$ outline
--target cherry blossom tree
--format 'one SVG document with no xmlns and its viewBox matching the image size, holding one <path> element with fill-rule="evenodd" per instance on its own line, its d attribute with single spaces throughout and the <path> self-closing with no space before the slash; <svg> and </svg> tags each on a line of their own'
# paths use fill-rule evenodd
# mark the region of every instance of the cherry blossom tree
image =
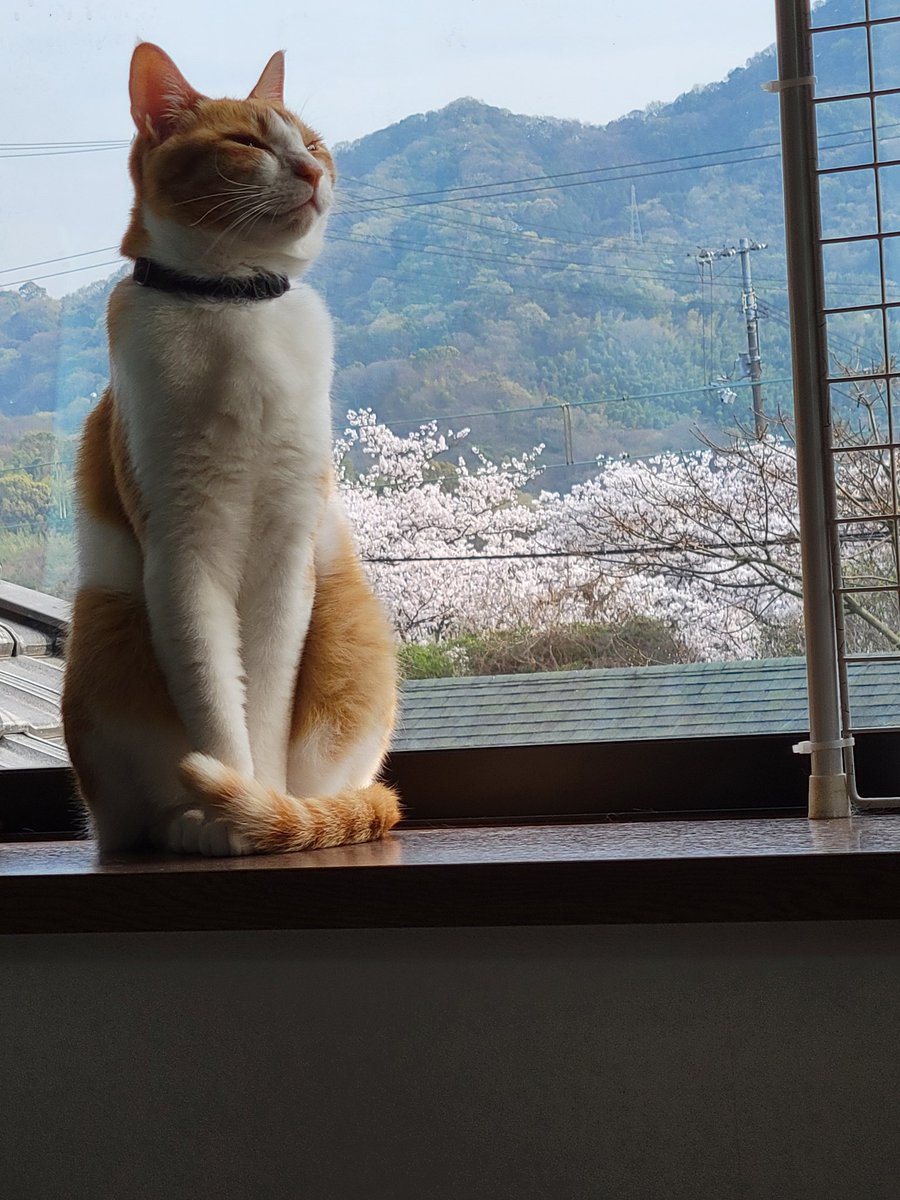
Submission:
<svg viewBox="0 0 900 1200">
<path fill-rule="evenodd" d="M 556 569 L 521 555 L 532 553 L 542 520 L 541 505 L 526 498 L 523 490 L 538 474 L 541 448 L 497 464 L 474 448 L 449 458 L 468 436 L 468 430 L 439 434 L 434 422 L 402 437 L 380 424 L 371 410 L 348 413 L 348 429 L 336 444 L 335 457 L 338 479 L 350 520 L 377 590 L 387 604 L 401 638 L 409 641 L 440 638 L 464 632 L 540 624 L 554 608 Z"/>
<path fill-rule="evenodd" d="M 596 476 L 564 493 L 538 490 L 543 446 L 497 463 L 467 443 L 468 430 L 440 434 L 434 421 L 402 437 L 379 423 L 373 411 L 348 413 L 348 429 L 335 448 L 339 483 L 364 557 L 403 641 L 439 640 L 467 633 L 522 628 L 547 629 L 579 622 L 623 623 L 638 617 L 655 617 L 677 633 L 694 655 L 704 658 L 742 657 L 802 650 L 802 597 L 795 451 L 786 422 L 761 439 L 736 435 L 723 445 L 706 444 L 693 453 L 662 454 L 645 461 L 599 460 Z M 846 451 L 835 458 L 839 513 L 874 519 L 855 522 L 843 545 L 844 576 L 873 590 L 847 598 L 847 622 L 853 650 L 900 646 L 891 593 L 874 590 L 897 578 L 891 527 L 875 517 L 890 513 L 894 482 L 890 461 L 867 426 L 873 414 L 863 406 L 861 421 L 841 427 Z"/>
</svg>

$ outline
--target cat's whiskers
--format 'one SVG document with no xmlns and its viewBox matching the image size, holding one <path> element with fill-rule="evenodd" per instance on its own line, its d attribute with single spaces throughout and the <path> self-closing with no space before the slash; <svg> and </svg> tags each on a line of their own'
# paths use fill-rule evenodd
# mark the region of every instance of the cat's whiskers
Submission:
<svg viewBox="0 0 900 1200">
<path fill-rule="evenodd" d="M 231 205 L 239 203 L 245 203 L 250 200 L 255 200 L 266 192 L 267 189 L 261 188 L 255 188 L 252 196 L 244 196 L 229 194 L 228 198 L 212 206 L 192 222 L 190 223 L 192 227 L 204 222 L 215 210 Z"/>
<path fill-rule="evenodd" d="M 208 253 L 212 252 L 224 238 L 230 234 L 234 236 L 243 235 L 248 231 L 240 229 L 243 223 L 252 218 L 264 215 L 271 207 L 271 201 L 267 198 L 264 202 L 250 203 L 249 207 L 238 213 L 236 217 L 215 239 L 208 248 Z"/>
<path fill-rule="evenodd" d="M 187 204 L 191 204 L 210 199 L 214 199 L 223 196 L 230 196 L 234 194 L 234 189 L 198 196 L 191 196 L 181 201 L 176 202 L 170 207 L 179 207 Z"/>
</svg>

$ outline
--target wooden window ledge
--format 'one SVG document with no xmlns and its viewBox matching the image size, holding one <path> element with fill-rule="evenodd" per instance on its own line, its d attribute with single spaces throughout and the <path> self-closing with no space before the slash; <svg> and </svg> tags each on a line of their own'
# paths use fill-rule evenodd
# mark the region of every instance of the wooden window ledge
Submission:
<svg viewBox="0 0 900 1200">
<path fill-rule="evenodd" d="M 0 933 L 41 933 L 428 926 L 527 925 L 900 918 L 900 819 L 868 815 L 838 821 L 814 822 L 799 818 L 402 829 L 379 843 L 279 856 L 207 860 L 191 857 L 120 856 L 99 862 L 95 845 L 85 841 L 0 843 Z"/>
</svg>

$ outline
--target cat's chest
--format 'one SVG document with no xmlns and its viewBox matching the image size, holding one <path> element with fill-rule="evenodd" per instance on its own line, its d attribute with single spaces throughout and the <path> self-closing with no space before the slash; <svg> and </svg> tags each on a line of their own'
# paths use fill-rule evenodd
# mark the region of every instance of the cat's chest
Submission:
<svg viewBox="0 0 900 1200">
<path fill-rule="evenodd" d="M 187 305 L 137 297 L 127 320 L 121 322 L 121 336 L 113 339 L 114 379 L 128 422 L 139 441 L 142 435 L 173 442 L 183 438 L 199 439 L 218 450 L 288 450 L 295 442 L 298 449 L 327 444 L 330 428 L 329 396 L 332 367 L 331 324 L 320 300 L 305 289 L 277 300 L 250 305 Z"/>
</svg>

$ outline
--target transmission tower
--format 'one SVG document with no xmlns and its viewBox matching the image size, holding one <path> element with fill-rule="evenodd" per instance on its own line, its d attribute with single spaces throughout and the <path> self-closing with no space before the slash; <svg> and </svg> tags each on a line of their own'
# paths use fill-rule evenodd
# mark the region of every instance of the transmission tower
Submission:
<svg viewBox="0 0 900 1200">
<path fill-rule="evenodd" d="M 635 245 L 643 246 L 643 237 L 642 230 L 637 202 L 635 186 L 632 184 L 630 190 L 630 232 L 631 240 Z"/>
</svg>

